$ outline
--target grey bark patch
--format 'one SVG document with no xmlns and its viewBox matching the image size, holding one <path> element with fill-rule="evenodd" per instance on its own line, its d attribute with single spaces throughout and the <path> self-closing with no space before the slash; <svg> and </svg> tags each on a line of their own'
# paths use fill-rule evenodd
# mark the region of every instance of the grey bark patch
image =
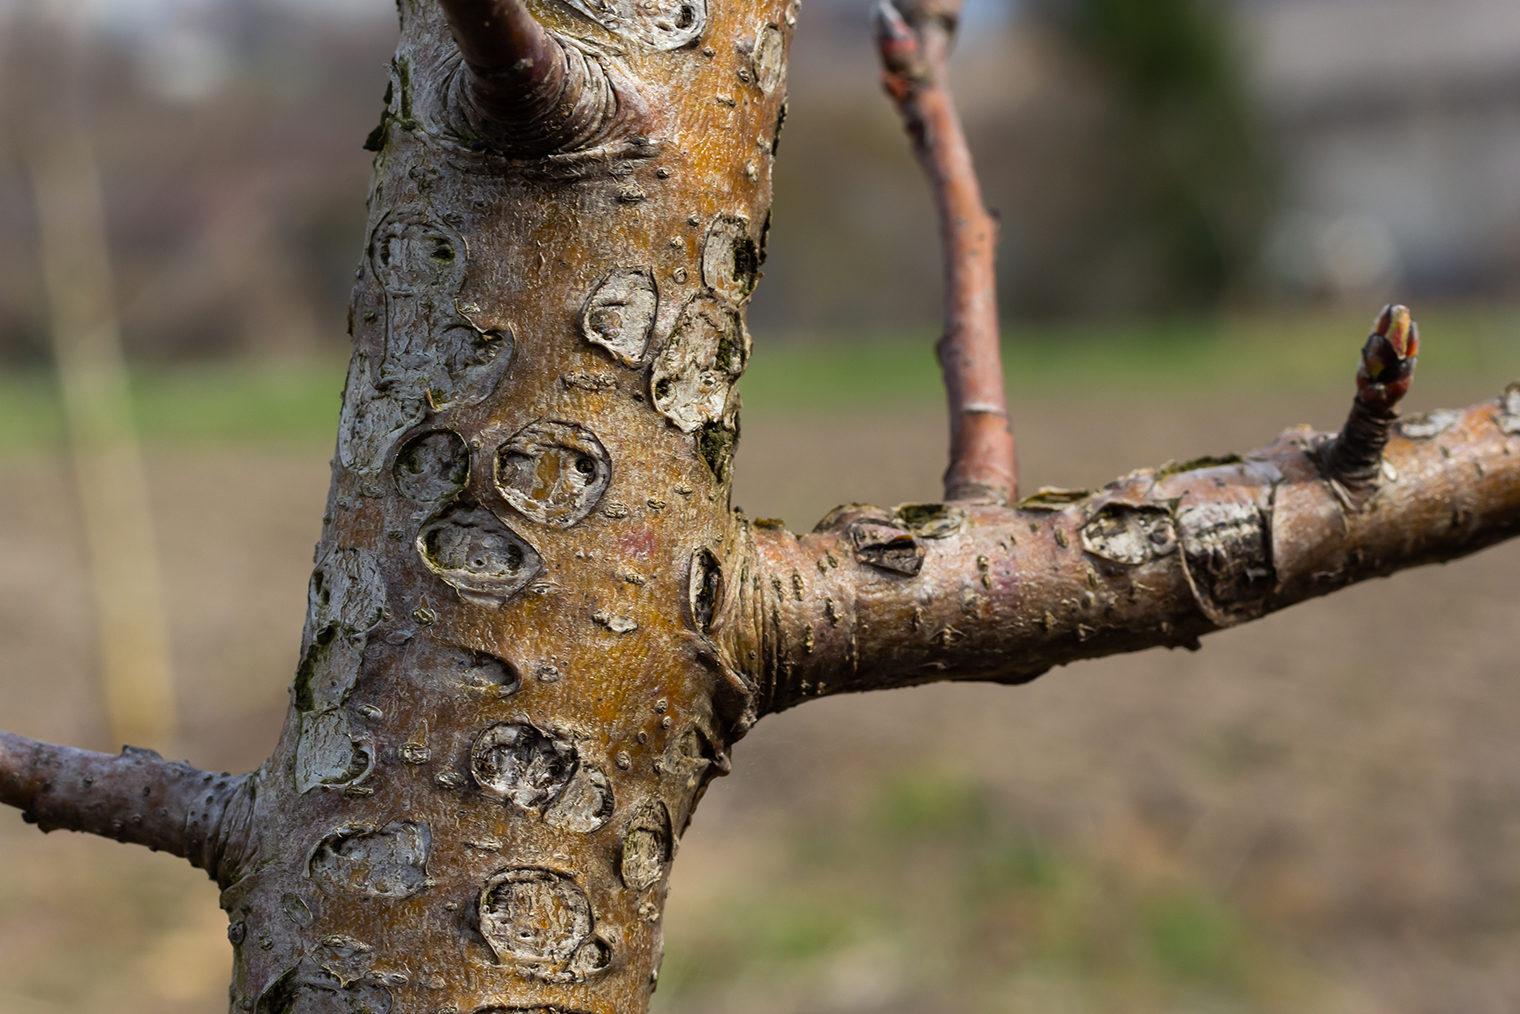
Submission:
<svg viewBox="0 0 1520 1014">
<path fill-rule="evenodd" d="M 521 688 L 521 675 L 506 661 L 479 651 L 440 643 L 428 637 L 416 639 L 409 648 L 404 663 L 408 675 L 419 686 L 442 690 L 456 690 L 460 688 L 504 694 L 512 693 Z"/>
<path fill-rule="evenodd" d="M 392 1007 L 391 993 L 382 985 L 367 981 L 357 982 L 346 986 L 336 976 L 308 960 L 282 975 L 262 994 L 255 1009 L 255 1014 L 389 1014 Z"/>
<path fill-rule="evenodd" d="M 337 624 L 330 624 L 315 633 L 306 649 L 298 666 L 293 686 L 294 706 L 300 711 L 328 710 L 336 707 L 345 700 L 356 684 L 363 661 L 364 637 L 348 637 Z"/>
<path fill-rule="evenodd" d="M 715 555 L 707 548 L 701 548 L 692 554 L 688 575 L 688 603 L 693 624 L 702 633 L 711 632 L 722 594 L 723 578 L 721 567 Z"/>
<path fill-rule="evenodd" d="M 425 411 L 422 391 L 406 387 L 391 387 L 382 393 L 374 384 L 369 359 L 362 350 L 356 350 L 351 360 L 344 393 L 337 443 L 339 460 L 343 466 L 363 474 L 372 473 L 381 466 L 393 442 L 403 431 L 421 420 Z"/>
<path fill-rule="evenodd" d="M 441 222 L 392 214 L 385 217 L 372 234 L 369 253 L 371 267 L 388 295 L 424 295 L 463 277 L 466 249 L 464 242 L 455 230 Z"/>
<path fill-rule="evenodd" d="M 476 404 L 494 391 L 513 358 L 515 339 L 510 329 L 478 327 L 456 301 L 464 283 L 469 250 L 464 240 L 452 227 L 435 220 L 402 214 L 385 216 L 372 234 L 368 254 L 369 267 L 383 292 L 383 306 L 373 310 L 385 316 L 377 338 L 369 336 L 370 389 L 379 389 L 409 416 L 424 403 L 437 407 Z"/>
<path fill-rule="evenodd" d="M 894 511 L 894 517 L 921 538 L 930 539 L 944 539 L 958 534 L 964 526 L 965 510 L 942 503 L 900 504 Z"/>
<path fill-rule="evenodd" d="M 502 496 L 518 511 L 538 523 L 561 528 L 570 527 L 590 514 L 605 493 L 611 478 L 610 456 L 596 436 L 584 427 L 565 422 L 541 420 L 524 427 L 498 448 L 495 466 L 495 481 Z"/>
<path fill-rule="evenodd" d="M 325 971 L 337 979 L 339 986 L 346 988 L 371 974 L 376 960 L 371 946 L 353 938 L 338 933 L 324 938 L 314 954 L 317 964 Z"/>
<path fill-rule="evenodd" d="M 529 724 L 502 723 L 488 728 L 478 736 L 471 752 L 471 773 L 483 792 L 494 797 L 508 800 L 525 809 L 539 810 L 558 798 L 565 790 L 577 768 L 576 750 L 569 741 L 554 738 Z"/>
<path fill-rule="evenodd" d="M 704 238 L 701 257 L 701 270 L 704 284 L 735 304 L 743 303 L 754 290 L 759 275 L 760 259 L 758 246 L 749 233 L 749 223 L 744 217 L 724 215 L 715 219 Z"/>
<path fill-rule="evenodd" d="M 315 850 L 308 864 L 308 874 L 314 881 L 355 893 L 392 898 L 408 897 L 421 891 L 427 884 L 426 866 L 430 845 L 430 832 L 427 825 L 408 822 L 396 822 L 379 829 L 362 827 L 344 828 L 325 837 Z"/>
<path fill-rule="evenodd" d="M 314 917 L 309 905 L 299 896 L 291 892 L 287 892 L 282 895 L 281 902 L 281 910 L 291 922 L 303 929 L 310 928 L 314 922 Z"/>
<path fill-rule="evenodd" d="M 614 808 L 613 789 L 605 774 L 592 766 L 581 764 L 559 797 L 545 813 L 544 820 L 552 826 L 583 834 L 596 831 L 611 818 Z"/>
<path fill-rule="evenodd" d="M 861 520 L 849 525 L 847 532 L 858 558 L 863 562 L 878 569 L 906 576 L 916 576 L 921 570 L 926 552 L 923 542 L 909 530 L 875 520 Z"/>
<path fill-rule="evenodd" d="M 434 430 L 414 436 L 399 452 L 393 470 L 398 490 L 412 500 L 426 503 L 444 500 L 462 490 L 467 485 L 469 469 L 469 451 L 463 439 L 455 432 L 448 430 Z"/>
<path fill-rule="evenodd" d="M 376 558 L 367 549 L 339 546 L 323 556 L 313 571 L 309 587 L 309 626 L 314 632 L 334 624 L 349 634 L 362 634 L 376 626 L 385 616 L 387 594 L 385 582 Z"/>
<path fill-rule="evenodd" d="M 545 977 L 564 970 L 580 947 L 590 941 L 594 923 L 591 906 L 583 891 L 568 876 L 554 871 L 532 868 L 520 868 L 505 871 L 488 880 L 481 893 L 479 917 L 480 930 L 499 961 L 514 961 L 527 965 L 527 971 Z"/>
<path fill-rule="evenodd" d="M 295 753 L 295 783 L 298 792 L 304 793 L 318 787 L 354 784 L 365 776 L 372 765 L 372 753 L 366 744 L 351 735 L 347 718 L 341 711 L 331 710 L 320 712 L 299 714 L 300 731 Z"/>
<path fill-rule="evenodd" d="M 540 556 L 527 542 L 508 528 L 490 511 L 461 503 L 424 524 L 416 540 L 417 549 L 427 567 L 456 590 L 461 599 L 478 605 L 499 606 L 527 586 L 543 567 Z"/>
<path fill-rule="evenodd" d="M 1500 411 L 1496 419 L 1498 425 L 1501 431 L 1511 435 L 1520 434 L 1520 381 L 1509 385 L 1499 399 Z"/>
<path fill-rule="evenodd" d="M 1443 433 L 1462 418 L 1462 412 L 1447 410 L 1435 410 L 1430 412 L 1404 419 L 1397 424 L 1397 428 L 1402 435 L 1410 439 L 1431 439 Z"/>
<path fill-rule="evenodd" d="M 641 362 L 646 352 L 658 305 L 656 284 L 651 269 L 644 267 L 615 268 L 602 278 L 588 299 L 582 313 L 581 327 L 583 336 L 589 341 L 605 347 L 624 365 L 635 366 Z"/>
<path fill-rule="evenodd" d="M 1187 578 L 1202 612 L 1218 626 L 1230 626 L 1263 614 L 1266 599 L 1275 585 L 1275 572 L 1271 557 L 1270 518 L 1252 502 L 1212 502 L 1184 508 L 1177 513 L 1176 526 Z"/>
<path fill-rule="evenodd" d="M 751 54 L 751 65 L 754 83 L 767 98 L 773 94 L 783 79 L 785 72 L 785 41 L 779 27 L 773 24 L 767 24 L 760 31 Z"/>
<path fill-rule="evenodd" d="M 435 341 L 433 357 L 441 368 L 441 372 L 435 368 L 426 389 L 429 400 L 437 408 L 478 403 L 494 390 L 509 366 L 515 349 L 515 339 L 510 330 L 478 328 L 466 322 L 442 328 Z"/>
<path fill-rule="evenodd" d="M 656 360 L 651 376 L 651 394 L 655 408 L 685 433 L 691 433 L 706 424 L 725 420 L 731 386 L 743 371 L 749 354 L 749 339 L 735 306 L 705 293 L 696 295 L 682 308 L 664 349 Z"/>
<path fill-rule="evenodd" d="M 688 45 L 699 39 L 704 29 L 708 14 L 707 0 L 566 0 L 572 7 L 596 21 L 615 34 L 637 40 L 657 50 L 672 50 Z"/>
<path fill-rule="evenodd" d="M 623 882 L 630 890 L 641 891 L 651 887 L 660 880 L 672 856 L 672 841 L 671 820 L 668 810 L 662 802 L 656 802 L 641 809 L 634 818 L 624 836 L 620 861 L 620 872 Z"/>
<path fill-rule="evenodd" d="M 1146 507 L 1111 503 L 1104 506 L 1080 531 L 1084 551 L 1105 560 L 1129 566 L 1137 566 L 1174 552 L 1176 548 L 1176 534 L 1169 510 L 1161 507 Z"/>
</svg>

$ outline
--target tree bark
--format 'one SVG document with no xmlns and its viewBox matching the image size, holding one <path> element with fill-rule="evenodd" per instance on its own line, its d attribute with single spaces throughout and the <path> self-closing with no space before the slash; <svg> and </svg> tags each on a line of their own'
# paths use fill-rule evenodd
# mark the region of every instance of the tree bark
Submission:
<svg viewBox="0 0 1520 1014">
<path fill-rule="evenodd" d="M 1489 404 L 1394 425 L 1395 386 L 1412 368 L 1413 344 L 1393 349 L 1390 374 L 1370 373 L 1357 403 L 1379 409 L 1338 437 L 1295 430 L 1254 455 L 1135 472 L 1098 491 L 1042 491 L 1009 507 L 996 496 L 884 510 L 852 504 L 805 536 L 750 522 L 728 505 L 739 404 L 732 389 L 751 351 L 742 316 L 762 258 L 794 3 L 774 0 L 708 8 L 699 0 L 642 5 L 569 0 L 575 13 L 508 0 L 405 0 L 387 110 L 378 131 L 368 235 L 351 307 L 354 348 L 291 708 L 274 755 L 249 776 L 218 778 L 135 751 L 116 758 L 0 738 L 0 798 L 51 827 L 106 833 L 185 855 L 219 880 L 235 951 L 234 1012 L 639 1012 L 658 981 L 663 907 L 678 841 L 708 781 L 728 770 L 730 747 L 760 716 L 824 694 L 949 679 L 1027 680 L 1061 662 L 1161 644 L 1194 646 L 1199 636 L 1366 577 L 1462 554 L 1513 534 L 1520 523 L 1520 388 Z M 1384 363 L 1404 318 L 1391 311 L 1365 355 Z"/>
</svg>

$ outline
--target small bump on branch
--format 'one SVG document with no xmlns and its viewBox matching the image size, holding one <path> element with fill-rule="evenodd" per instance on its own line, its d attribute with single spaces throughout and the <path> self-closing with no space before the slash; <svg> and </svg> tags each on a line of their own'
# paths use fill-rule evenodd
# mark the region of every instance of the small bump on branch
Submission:
<svg viewBox="0 0 1520 1014">
<path fill-rule="evenodd" d="M 960 0 L 885 0 L 874 10 L 873 27 L 883 68 L 883 86 L 898 108 L 935 197 L 940 222 L 945 274 L 944 333 L 936 346 L 946 386 L 951 420 L 951 461 L 945 477 L 946 499 L 1008 501 L 1018 495 L 1014 439 L 1008 419 L 1001 361 L 995 266 L 996 224 L 984 207 L 975 170 L 948 84 L 946 65 L 960 9 Z"/>
<path fill-rule="evenodd" d="M 0 731 L 0 803 L 15 807 L 42 831 L 67 830 L 88 833 L 173 854 L 219 878 L 230 830 L 226 818 L 248 777 L 204 772 L 184 762 L 169 762 L 153 751 L 126 746 L 118 756 L 42 742 Z"/>
<path fill-rule="evenodd" d="M 1383 453 L 1398 417 L 1397 406 L 1411 386 L 1419 349 L 1419 331 L 1406 306 L 1392 305 L 1383 308 L 1363 349 L 1356 377 L 1358 391 L 1345 425 L 1321 456 L 1326 470 L 1352 508 L 1361 509 L 1376 492 L 1382 473 Z"/>
<path fill-rule="evenodd" d="M 520 0 L 439 0 L 465 64 L 463 103 L 472 126 L 488 141 L 518 155 L 543 155 L 585 146 L 606 133 L 617 116 L 618 98 L 605 69 L 597 59 L 545 29 Z"/>
</svg>

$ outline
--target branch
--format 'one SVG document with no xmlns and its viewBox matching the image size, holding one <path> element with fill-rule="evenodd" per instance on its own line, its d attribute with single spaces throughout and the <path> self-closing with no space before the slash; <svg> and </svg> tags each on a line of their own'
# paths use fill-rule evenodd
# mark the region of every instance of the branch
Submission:
<svg viewBox="0 0 1520 1014">
<path fill-rule="evenodd" d="M 516 154 L 539 155 L 586 146 L 607 131 L 617 116 L 618 98 L 605 69 L 598 60 L 543 28 L 521 0 L 440 0 L 441 6 L 465 62 L 464 103 L 473 126 L 485 138 Z"/>
<path fill-rule="evenodd" d="M 936 347 L 946 384 L 951 420 L 951 462 L 944 479 L 947 500 L 991 499 L 1003 503 L 1018 494 L 1014 439 L 1008 419 L 1001 364 L 995 269 L 996 224 L 984 207 L 974 167 L 949 87 L 946 67 L 961 0 L 885 0 L 875 9 L 874 28 L 883 67 L 883 85 L 897 105 L 933 192 L 940 220 L 944 263 L 944 333 Z"/>
<path fill-rule="evenodd" d="M 1024 683 L 1056 665 L 1155 646 L 1196 647 L 1200 636 L 1372 577 L 1467 554 L 1520 533 L 1520 384 L 1499 399 L 1458 412 L 1436 412 L 1393 426 L 1392 406 L 1406 384 L 1416 348 L 1412 324 L 1397 357 L 1385 358 L 1383 341 L 1396 348 L 1408 313 L 1397 307 L 1385 314 L 1369 346 L 1352 422 L 1340 436 L 1293 429 L 1255 454 L 1136 471 L 1097 491 L 1043 490 L 1012 508 L 989 505 L 908 505 L 892 511 L 856 506 L 838 509 L 808 536 L 757 528 L 753 534 L 759 561 L 759 599 L 733 627 L 758 645 L 756 711 L 778 710 L 824 694 L 960 679 Z"/>
<path fill-rule="evenodd" d="M 247 796 L 248 777 L 202 772 L 184 762 L 167 762 L 154 751 L 127 747 L 117 756 L 50 744 L 0 731 L 0 802 L 23 810 L 23 818 L 45 832 L 64 830 L 84 832 L 176 855 L 220 878 L 222 862 L 234 830 L 228 813 L 241 813 L 235 802 Z"/>
</svg>

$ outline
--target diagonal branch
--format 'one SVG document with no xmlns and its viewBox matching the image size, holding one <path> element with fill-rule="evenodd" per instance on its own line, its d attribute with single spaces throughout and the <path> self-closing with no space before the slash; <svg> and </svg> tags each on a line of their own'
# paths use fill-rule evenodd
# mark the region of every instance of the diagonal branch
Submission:
<svg viewBox="0 0 1520 1014">
<path fill-rule="evenodd" d="M 776 710 L 825 694 L 962 678 L 1022 683 L 1059 664 L 1156 646 L 1196 647 L 1200 636 L 1360 581 L 1418 565 L 1457 558 L 1520 533 L 1520 385 L 1512 385 L 1499 399 L 1458 412 L 1435 412 L 1394 425 L 1393 404 L 1406 386 L 1415 345 L 1405 310 L 1385 312 L 1369 346 L 1374 352 L 1408 339 L 1379 373 L 1368 354 L 1357 405 L 1382 412 L 1377 421 L 1336 435 L 1293 429 L 1254 454 L 1133 472 L 1098 491 L 1044 490 L 1010 508 L 988 505 L 909 505 L 891 511 L 855 506 L 838 510 L 807 536 L 756 528 L 761 595 L 743 628 L 759 643 L 757 711 Z"/>
<path fill-rule="evenodd" d="M 118 756 L 45 743 L 0 731 L 0 803 L 22 809 L 24 818 L 44 831 L 63 830 L 85 832 L 178 855 L 217 878 L 223 876 L 220 869 L 229 840 L 236 836 L 229 815 L 241 812 L 236 802 L 245 795 L 249 777 L 203 772 L 183 762 L 167 762 L 154 751 L 127 747 Z"/>
<path fill-rule="evenodd" d="M 934 195 L 940 220 L 944 263 L 944 333 L 936 347 L 946 384 L 951 420 L 951 462 L 944 479 L 947 500 L 991 499 L 1004 503 L 1018 494 L 1014 440 L 1007 413 L 1001 361 L 995 270 L 996 224 L 985 209 L 972 160 L 949 87 L 946 64 L 960 7 L 957 0 L 885 0 L 876 8 L 874 27 L 882 64 L 884 87 L 897 105 Z"/>
<path fill-rule="evenodd" d="M 583 146 L 608 131 L 618 112 L 618 97 L 604 67 L 596 59 L 545 29 L 520 0 L 439 0 L 465 64 L 464 103 L 478 133 L 515 154 L 541 155 Z"/>
</svg>

